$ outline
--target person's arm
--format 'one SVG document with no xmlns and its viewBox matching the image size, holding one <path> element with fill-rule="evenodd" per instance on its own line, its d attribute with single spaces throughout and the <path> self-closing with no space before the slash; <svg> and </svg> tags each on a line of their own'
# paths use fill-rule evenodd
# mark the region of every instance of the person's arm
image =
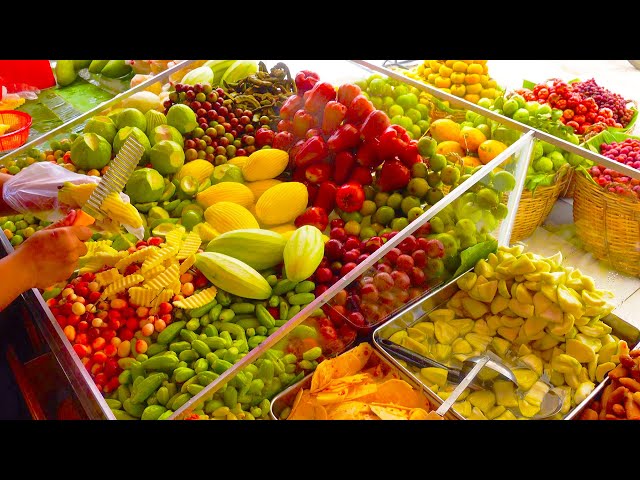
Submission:
<svg viewBox="0 0 640 480">
<path fill-rule="evenodd" d="M 0 173 L 0 216 L 8 215 L 17 213 L 13 210 L 5 203 L 3 195 L 3 187 L 5 182 L 9 180 L 12 176 L 4 173 Z"/>
<path fill-rule="evenodd" d="M 89 239 L 92 233 L 86 226 L 73 226 L 40 230 L 30 237 L 11 254 L 0 260 L 0 282 L 2 286 L 0 290 L 0 312 L 22 293 L 32 288 L 45 288 L 70 277 L 76 269 L 79 257 L 86 254 L 87 248 L 83 242 Z"/>
</svg>

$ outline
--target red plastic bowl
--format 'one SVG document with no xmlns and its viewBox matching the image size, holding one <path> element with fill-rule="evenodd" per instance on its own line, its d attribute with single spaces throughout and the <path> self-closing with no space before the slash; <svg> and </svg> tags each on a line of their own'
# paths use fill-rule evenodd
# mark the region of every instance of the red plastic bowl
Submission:
<svg viewBox="0 0 640 480">
<path fill-rule="evenodd" d="M 30 127 L 32 123 L 32 117 L 29 115 L 23 112 L 11 110 L 7 110 L 3 111 L 0 111 L 0 124 L 12 125 L 12 131 L 3 135 L 0 135 L 0 151 L 12 150 L 25 144 L 28 138 Z"/>
</svg>

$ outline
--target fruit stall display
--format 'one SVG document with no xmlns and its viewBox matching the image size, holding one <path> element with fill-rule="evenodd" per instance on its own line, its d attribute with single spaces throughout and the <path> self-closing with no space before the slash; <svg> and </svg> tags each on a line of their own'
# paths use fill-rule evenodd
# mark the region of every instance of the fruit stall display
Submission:
<svg viewBox="0 0 640 480">
<path fill-rule="evenodd" d="M 284 62 L 270 67 L 254 61 L 199 61 L 157 90 L 135 93 L 85 122 L 81 133 L 61 135 L 24 155 L 1 161 L 5 172 L 15 174 L 34 162 L 49 161 L 73 172 L 100 177 L 130 134 L 144 146 L 144 156 L 123 190 L 131 203 L 127 205 L 116 195 L 103 205 L 120 224 L 144 228 L 144 239 L 119 231 L 95 233 L 75 277 L 42 291 L 57 328 L 94 383 L 91 392 L 103 398 L 106 416 L 122 419 L 207 418 L 267 418 L 274 396 L 369 334 L 378 325 L 438 287 L 450 282 L 495 254 L 498 234 L 506 224 L 508 193 L 516 187 L 514 174 L 523 150 L 511 146 L 519 135 L 470 112 L 463 122 L 433 118 L 415 90 L 377 74 L 337 85 L 309 70 L 291 72 Z M 81 208 L 96 185 L 64 183 L 58 192 L 58 202 L 66 209 Z M 2 227 L 15 245 L 45 225 L 27 216 L 7 218 Z M 549 175 L 564 156 L 538 143 L 534 149 L 533 175 Z M 510 327 L 507 339 L 516 342 L 519 326 L 532 343 L 546 326 L 523 321 Z M 572 285 L 571 299 L 579 290 L 599 303 L 602 291 Z M 525 287 L 537 292 L 539 278 L 530 278 Z M 425 211 L 444 204 L 426 222 Z M 583 377 L 592 382 L 589 359 Z M 566 339 L 552 337 L 562 351 Z M 521 309 L 530 310 L 523 290 Z M 490 162 L 494 169 L 475 175 Z"/>
</svg>

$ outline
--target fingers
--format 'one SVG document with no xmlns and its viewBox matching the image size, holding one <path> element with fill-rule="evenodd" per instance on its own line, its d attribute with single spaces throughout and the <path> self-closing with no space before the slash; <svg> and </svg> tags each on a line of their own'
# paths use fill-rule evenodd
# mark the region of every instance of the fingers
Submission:
<svg viewBox="0 0 640 480">
<path fill-rule="evenodd" d="M 89 240 L 92 235 L 92 230 L 85 226 L 71 226 L 69 227 L 65 227 L 67 228 L 81 241 L 83 242 L 87 240 Z"/>
</svg>

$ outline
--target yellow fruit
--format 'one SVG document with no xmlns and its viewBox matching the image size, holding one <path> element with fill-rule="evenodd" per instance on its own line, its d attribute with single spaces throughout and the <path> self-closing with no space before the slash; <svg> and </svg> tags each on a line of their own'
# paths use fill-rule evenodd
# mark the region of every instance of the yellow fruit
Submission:
<svg viewBox="0 0 640 480">
<path fill-rule="evenodd" d="M 242 168 L 243 177 L 247 181 L 255 181 L 275 178 L 283 172 L 288 165 L 289 157 L 288 152 L 278 149 L 267 149 L 263 150 L 257 150 L 250 155 L 248 160 Z"/>
<path fill-rule="evenodd" d="M 278 225 L 291 222 L 306 209 L 308 201 L 308 191 L 304 184 L 297 182 L 286 182 L 273 186 L 264 192 L 256 204 L 255 212 L 257 217 L 264 225 Z"/>
<path fill-rule="evenodd" d="M 487 98 L 492 99 L 494 98 L 495 90 L 496 89 L 482 89 L 480 93 L 480 97 L 483 98 Z"/>
<path fill-rule="evenodd" d="M 274 226 L 269 228 L 269 230 L 283 235 L 289 233 L 293 233 L 298 228 L 293 224 L 282 224 L 284 225 L 280 225 Z"/>
<path fill-rule="evenodd" d="M 465 81 L 466 85 L 472 85 L 480 82 L 480 75 L 478 74 L 466 74 Z"/>
<path fill-rule="evenodd" d="M 460 136 L 458 141 L 463 148 L 468 151 L 476 152 L 481 144 L 487 140 L 486 136 L 479 130 L 477 128 L 465 126 L 461 130 Z"/>
<path fill-rule="evenodd" d="M 448 88 L 451 86 L 451 82 L 450 78 L 442 77 L 443 76 L 438 76 L 435 80 L 434 85 L 439 88 Z"/>
<path fill-rule="evenodd" d="M 62 186 L 58 191 L 58 201 L 61 203 L 74 208 L 82 207 L 86 202 L 97 186 L 97 184 L 92 183 L 88 183 L 76 185 L 70 182 L 64 182 Z"/>
<path fill-rule="evenodd" d="M 492 79 L 489 79 L 488 83 L 487 81 L 487 88 L 495 88 L 497 87 L 497 83 L 496 80 Z"/>
<path fill-rule="evenodd" d="M 474 63 L 481 64 L 481 65 L 485 65 L 487 62 L 487 60 L 475 60 Z"/>
<path fill-rule="evenodd" d="M 463 156 L 465 157 L 462 157 L 461 161 L 464 167 L 467 168 L 471 169 L 476 167 L 482 165 L 478 157 L 467 156 Z"/>
<path fill-rule="evenodd" d="M 457 141 L 460 135 L 460 125 L 450 119 L 438 119 L 432 122 L 429 130 L 431 137 L 435 139 L 438 142 L 442 142 L 448 140 Z"/>
<path fill-rule="evenodd" d="M 242 229 L 225 233 L 213 239 L 207 246 L 205 250 L 209 252 L 215 252 L 225 254 L 237 259 L 245 263 L 258 271 L 273 267 L 283 261 L 283 253 L 286 241 L 280 234 L 272 231 L 260 229 Z"/>
<path fill-rule="evenodd" d="M 442 63 L 436 60 L 430 60 L 429 62 L 429 66 L 433 72 L 438 72 L 439 69 L 442 64 Z"/>
<path fill-rule="evenodd" d="M 249 160 L 249 157 L 245 156 L 239 156 L 228 160 L 227 163 L 233 165 L 238 166 L 241 170 Z"/>
<path fill-rule="evenodd" d="M 483 72 L 484 74 L 488 74 L 488 66 L 489 65 L 485 64 L 483 66 Z"/>
<path fill-rule="evenodd" d="M 425 68 L 425 67 L 421 65 L 418 69 L 417 72 L 420 76 L 425 77 L 426 77 L 433 72 L 432 71 L 430 68 Z"/>
<path fill-rule="evenodd" d="M 477 103 L 479 101 L 480 97 L 478 94 L 466 94 L 464 97 L 464 99 L 468 101 L 473 103 Z"/>
<path fill-rule="evenodd" d="M 445 65 L 450 68 L 458 61 L 455 60 L 445 60 Z"/>
<path fill-rule="evenodd" d="M 190 176 L 194 177 L 200 184 L 209 178 L 213 172 L 214 168 L 212 164 L 205 160 L 201 159 L 197 159 L 192 161 L 185 164 L 179 171 L 176 176 L 177 179 L 182 179 L 183 177 Z"/>
<path fill-rule="evenodd" d="M 454 161 L 458 158 L 462 157 L 465 153 L 463 149 L 460 144 L 456 141 L 451 140 L 447 140 L 442 142 L 437 145 L 435 153 L 443 155 L 450 161 Z"/>
<path fill-rule="evenodd" d="M 112 192 L 105 198 L 100 208 L 113 220 L 121 224 L 130 226 L 134 228 L 138 228 L 142 226 L 142 219 L 137 209 L 129 203 L 124 203 L 118 193 Z"/>
<path fill-rule="evenodd" d="M 486 88 L 489 80 L 489 77 L 486 75 L 482 74 L 481 76 L 480 74 L 480 83 L 483 88 Z"/>
<path fill-rule="evenodd" d="M 195 231 L 201 239 L 205 242 L 210 241 L 217 237 L 220 234 L 216 230 L 207 223 L 203 222 L 198 224 L 193 227 L 192 231 Z"/>
<path fill-rule="evenodd" d="M 455 84 L 463 84 L 465 80 L 465 74 L 461 72 L 453 72 L 450 77 L 452 83 Z"/>
<path fill-rule="evenodd" d="M 463 97 L 466 93 L 466 89 L 465 85 L 455 84 L 451 86 L 451 93 L 459 97 Z"/>
<path fill-rule="evenodd" d="M 243 184 L 235 182 L 222 182 L 209 187 L 197 194 L 196 201 L 205 209 L 216 203 L 223 201 L 231 202 L 247 208 L 254 203 L 254 195 L 250 189 Z"/>
<path fill-rule="evenodd" d="M 427 81 L 432 84 L 435 84 L 436 79 L 440 76 L 436 73 L 432 73 L 427 76 Z"/>
<path fill-rule="evenodd" d="M 473 63 L 468 66 L 467 71 L 468 74 L 482 74 L 483 72 L 483 67 L 482 65 L 477 63 Z"/>
<path fill-rule="evenodd" d="M 456 72 L 466 72 L 468 67 L 466 63 L 463 61 L 455 61 L 452 67 L 453 71 Z"/>
<path fill-rule="evenodd" d="M 212 252 L 203 252 L 196 255 L 195 265 L 205 276 L 210 281 L 217 287 L 229 293 L 245 298 L 262 300 L 271 297 L 272 289 L 264 277 L 254 269 L 243 262 L 224 254 Z"/>
<path fill-rule="evenodd" d="M 480 93 L 482 89 L 482 85 L 478 83 L 477 84 L 473 84 L 469 85 L 466 86 L 466 93 L 471 94 L 478 94 Z"/>
<path fill-rule="evenodd" d="M 443 77 L 450 77 L 450 76 L 453 71 L 451 68 L 445 65 L 444 65 L 439 68 L 438 73 Z"/>
<path fill-rule="evenodd" d="M 278 184 L 283 183 L 279 180 L 273 179 L 264 179 L 266 180 L 261 180 L 253 182 L 249 182 L 245 185 L 250 189 L 254 196 L 254 201 L 257 202 L 260 197 L 265 191 L 274 186 Z"/>
<path fill-rule="evenodd" d="M 449 88 L 441 88 L 442 91 L 446 93 L 451 93 L 451 89 Z"/>
<path fill-rule="evenodd" d="M 252 228 L 259 228 L 258 223 L 252 214 L 245 208 L 237 204 L 225 201 L 221 201 L 207 208 L 204 214 L 206 221 L 216 230 L 220 233 L 234 230 Z"/>
<path fill-rule="evenodd" d="M 482 163 L 486 164 L 493 159 L 507 148 L 505 144 L 496 140 L 487 140 L 478 146 L 478 155 Z"/>
<path fill-rule="evenodd" d="M 316 227 L 309 225 L 304 225 L 295 231 L 287 242 L 284 248 L 284 263 L 287 279 L 299 282 L 304 280 L 311 276 L 322 260 L 324 253 L 324 245 L 321 231 Z"/>
</svg>

